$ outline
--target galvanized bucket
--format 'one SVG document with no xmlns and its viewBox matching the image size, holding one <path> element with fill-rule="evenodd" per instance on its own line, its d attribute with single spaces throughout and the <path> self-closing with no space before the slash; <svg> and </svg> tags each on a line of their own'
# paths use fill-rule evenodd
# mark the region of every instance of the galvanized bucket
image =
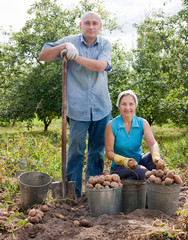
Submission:
<svg viewBox="0 0 188 240">
<path fill-rule="evenodd" d="M 27 172 L 23 173 L 20 175 L 18 177 L 20 188 L 21 201 L 21 205 L 23 209 L 27 209 L 33 205 L 38 204 L 40 204 L 44 202 L 46 198 L 50 183 L 51 183 L 52 179 L 52 177 L 46 173 L 34 171 L 30 171 L 32 172 Z"/>
<path fill-rule="evenodd" d="M 101 189 L 87 189 L 86 187 L 86 191 L 90 213 L 91 216 L 95 217 L 99 216 L 103 214 L 112 215 L 118 215 L 120 212 L 121 204 L 122 186 L 117 188 Z"/>
<path fill-rule="evenodd" d="M 171 216 L 176 212 L 178 205 L 178 201 L 181 188 L 181 184 L 163 185 L 162 184 L 150 183 L 147 182 L 147 197 L 148 209 L 151 209 L 160 210 L 169 215 L 170 216 Z"/>
<path fill-rule="evenodd" d="M 121 206 L 121 211 L 125 213 L 126 214 L 130 213 L 137 209 L 145 208 L 146 206 L 146 182 L 143 180 L 122 180 L 123 187 L 122 191 Z"/>
</svg>

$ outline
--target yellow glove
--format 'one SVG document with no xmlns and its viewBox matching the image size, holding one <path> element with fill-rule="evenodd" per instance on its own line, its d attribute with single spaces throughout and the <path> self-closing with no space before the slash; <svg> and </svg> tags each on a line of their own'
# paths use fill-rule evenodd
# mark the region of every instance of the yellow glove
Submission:
<svg viewBox="0 0 188 240">
<path fill-rule="evenodd" d="M 161 159 L 160 154 L 159 152 L 155 150 L 152 155 L 152 157 L 153 161 L 156 166 L 157 169 L 164 169 L 165 165 L 166 166 L 165 162 Z"/>
<path fill-rule="evenodd" d="M 127 170 L 131 170 L 136 168 L 138 165 L 138 164 L 135 159 L 131 158 L 126 158 L 120 155 L 116 154 L 114 157 L 113 161 L 118 165 L 124 165 Z M 129 166 L 129 161 L 131 161 L 131 163 Z"/>
</svg>

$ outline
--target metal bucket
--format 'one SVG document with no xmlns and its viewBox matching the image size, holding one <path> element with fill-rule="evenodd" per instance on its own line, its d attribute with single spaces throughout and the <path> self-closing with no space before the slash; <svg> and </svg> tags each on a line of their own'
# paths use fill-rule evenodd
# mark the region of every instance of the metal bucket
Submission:
<svg viewBox="0 0 188 240">
<path fill-rule="evenodd" d="M 52 179 L 52 177 L 46 173 L 34 171 L 30 171 L 32 172 L 27 172 L 23 173 L 20 175 L 18 177 L 20 188 L 21 201 L 21 205 L 23 209 L 27 209 L 33 205 L 36 204 L 40 204 L 44 202 L 46 198 L 50 183 L 51 183 Z"/>
<path fill-rule="evenodd" d="M 181 188 L 181 184 L 164 185 L 153 183 L 148 183 L 147 181 L 147 197 L 148 209 L 153 209 L 160 210 L 162 211 L 170 216 L 171 216 L 176 212 L 178 205 L 178 201 Z"/>
<path fill-rule="evenodd" d="M 102 189 L 87 189 L 86 187 L 86 191 L 90 213 L 91 216 L 95 217 L 99 216 L 103 214 L 112 215 L 117 215 L 120 213 L 121 201 L 122 190 L 122 186 L 118 188 Z"/>
<path fill-rule="evenodd" d="M 123 185 L 121 203 L 121 211 L 125 213 L 126 214 L 130 213 L 133 211 L 137 209 L 145 208 L 146 206 L 146 182 L 143 180 L 123 180 L 122 183 Z"/>
</svg>

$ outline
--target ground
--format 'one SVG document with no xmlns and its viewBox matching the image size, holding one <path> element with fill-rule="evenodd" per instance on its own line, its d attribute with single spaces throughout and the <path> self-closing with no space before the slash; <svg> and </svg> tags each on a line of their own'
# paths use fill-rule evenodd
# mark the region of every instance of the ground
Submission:
<svg viewBox="0 0 188 240">
<path fill-rule="evenodd" d="M 86 195 L 84 194 L 81 198 L 72 200 L 70 199 L 62 199 L 55 203 L 48 204 L 49 211 L 45 212 L 41 222 L 27 227 L 23 227 L 13 233 L 7 233 L 7 231 L 0 231 L 0 240 L 28 240 L 32 239 L 39 240 L 68 240 L 72 239 L 79 240 L 102 240 L 143 239 L 188 239 L 185 224 L 186 226 L 187 217 L 182 219 L 182 216 L 176 214 L 171 217 L 158 210 L 138 209 L 129 214 L 122 214 L 114 216 L 102 215 L 98 217 L 92 217 L 91 218 Z M 182 209 L 188 197 L 188 186 L 182 186 L 178 204 Z M 17 217 L 23 219 L 29 218 L 26 211 L 24 215 Z M 19 199 L 17 199 L 17 208 L 19 208 Z M 35 206 L 35 208 L 39 208 L 41 206 Z M 81 225 L 77 226 L 78 222 Z"/>
</svg>

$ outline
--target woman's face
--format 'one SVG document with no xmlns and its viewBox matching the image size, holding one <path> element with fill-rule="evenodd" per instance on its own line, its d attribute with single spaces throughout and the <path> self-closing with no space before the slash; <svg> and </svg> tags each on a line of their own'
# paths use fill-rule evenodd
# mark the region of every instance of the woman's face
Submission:
<svg viewBox="0 0 188 240">
<path fill-rule="evenodd" d="M 120 112 L 123 115 L 121 116 L 128 117 L 133 117 L 134 114 L 136 110 L 136 104 L 134 99 L 131 95 L 128 95 L 124 96 L 121 98 L 119 106 Z"/>
</svg>

